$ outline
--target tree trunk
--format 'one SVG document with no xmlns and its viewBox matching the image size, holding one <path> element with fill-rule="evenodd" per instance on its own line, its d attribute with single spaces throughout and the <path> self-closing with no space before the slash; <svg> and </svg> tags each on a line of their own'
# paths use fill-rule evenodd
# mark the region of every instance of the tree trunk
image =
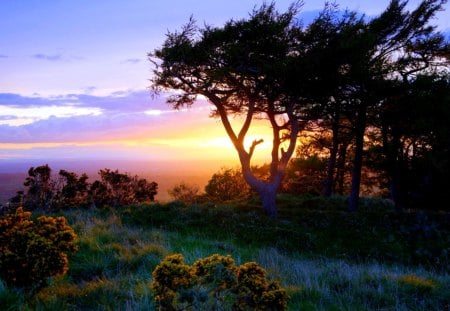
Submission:
<svg viewBox="0 0 450 311">
<path fill-rule="evenodd" d="M 339 157 L 337 163 L 337 171 L 336 175 L 337 183 L 337 187 L 336 191 L 338 194 L 343 195 L 344 193 L 345 170 L 346 159 L 346 155 L 348 146 L 346 143 L 342 143 L 339 148 Z"/>
<path fill-rule="evenodd" d="M 358 211 L 359 200 L 359 196 L 361 180 L 362 162 L 363 158 L 364 136 L 366 124 L 366 107 L 361 105 L 361 106 L 358 112 L 357 118 L 355 126 L 355 152 L 353 164 L 352 177 L 351 190 L 349 200 L 349 211 L 354 212 Z"/>
<path fill-rule="evenodd" d="M 402 175 L 401 162 L 402 162 L 400 137 L 395 129 L 391 129 L 391 140 L 389 140 L 388 135 L 388 126 L 383 123 L 382 131 L 383 145 L 383 150 L 386 157 L 386 168 L 390 181 L 389 189 L 390 193 L 390 197 L 394 204 L 396 211 L 401 212 L 404 208 L 402 180 L 401 175 Z"/>
<path fill-rule="evenodd" d="M 323 191 L 323 195 L 327 197 L 331 196 L 334 182 L 334 175 L 336 163 L 337 154 L 338 146 L 338 126 L 337 121 L 334 121 L 332 133 L 333 136 L 332 141 L 332 147 L 330 151 L 330 157 L 327 166 L 327 175 Z"/>
<path fill-rule="evenodd" d="M 266 214 L 270 217 L 277 217 L 277 210 L 276 201 L 277 187 L 275 187 L 275 185 L 271 183 L 272 184 L 266 184 L 262 191 L 259 194 L 261 198 L 262 206 L 262 207 Z"/>
</svg>

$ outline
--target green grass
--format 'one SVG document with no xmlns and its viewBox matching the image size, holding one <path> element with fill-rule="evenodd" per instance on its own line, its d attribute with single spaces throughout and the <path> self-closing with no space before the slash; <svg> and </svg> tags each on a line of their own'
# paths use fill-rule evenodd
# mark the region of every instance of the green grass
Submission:
<svg viewBox="0 0 450 311">
<path fill-rule="evenodd" d="M 450 277 L 445 255 L 449 248 L 448 232 L 441 216 L 430 214 L 426 216 L 413 212 L 397 215 L 382 201 L 367 201 L 363 211 L 352 215 L 345 212 L 345 198 L 337 198 L 326 200 L 322 198 L 279 196 L 280 216 L 277 220 L 268 219 L 259 211 L 256 202 L 237 202 L 218 206 L 211 203 L 200 205 L 185 205 L 179 202 L 125 207 L 115 210 L 70 210 L 62 213 L 77 232 L 79 251 L 70 258 L 70 269 L 66 276 L 53 279 L 48 287 L 33 293 L 27 293 L 7 286 L 0 282 L 0 310 L 155 310 L 150 289 L 151 273 L 163 257 L 172 253 L 182 253 L 187 263 L 191 264 L 198 259 L 215 253 L 233 256 L 237 264 L 254 260 L 266 269 L 270 278 L 279 280 L 290 296 L 289 310 L 448 310 L 450 301 Z"/>
</svg>

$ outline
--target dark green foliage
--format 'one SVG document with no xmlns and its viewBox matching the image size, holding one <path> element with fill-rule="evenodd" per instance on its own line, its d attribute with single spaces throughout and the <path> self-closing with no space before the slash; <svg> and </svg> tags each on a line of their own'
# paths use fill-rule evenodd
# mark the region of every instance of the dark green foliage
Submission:
<svg viewBox="0 0 450 311">
<path fill-rule="evenodd" d="M 197 260 L 192 266 L 185 264 L 182 254 L 169 255 L 157 266 L 153 272 L 152 288 L 156 303 L 163 310 L 257 310 L 286 310 L 288 297 L 286 291 L 276 282 L 269 282 L 264 269 L 254 262 L 246 263 L 240 266 L 236 266 L 234 260 L 229 256 L 222 256 L 217 254 Z"/>
<path fill-rule="evenodd" d="M 449 216 L 442 212 L 426 212 L 412 211 L 399 214 L 393 210 L 392 202 L 381 199 L 366 199 L 361 202 L 361 212 L 355 214 L 346 212 L 347 199 L 343 197 L 324 198 L 319 196 L 297 196 L 283 195 L 278 197 L 280 212 L 279 220 L 271 220 L 259 211 L 257 203 L 250 202 L 230 205 L 213 205 L 208 203 L 189 206 L 179 203 L 144 205 L 118 209 L 124 221 L 145 226 L 162 227 L 185 234 L 194 234 L 212 238 L 231 239 L 238 245 L 252 245 L 256 247 L 274 247 L 290 253 L 321 254 L 325 256 L 350 259 L 356 261 L 374 259 L 384 262 L 398 262 L 410 264 L 421 264 L 442 269 L 448 268 L 450 249 Z"/>
<path fill-rule="evenodd" d="M 41 216 L 35 221 L 30 220 L 31 212 L 25 212 L 19 207 L 14 214 L 10 214 L 0 219 L 0 277 L 9 285 L 23 287 L 42 286 L 46 284 L 49 277 L 58 275 L 62 275 L 66 273 L 69 265 L 68 258 L 68 254 L 74 252 L 78 249 L 75 244 L 76 236 L 72 228 L 67 225 L 64 217 L 55 217 Z"/>
<path fill-rule="evenodd" d="M 295 158 L 291 160 L 286 170 L 286 177 L 282 184 L 282 191 L 287 193 L 300 194 L 308 193 L 317 195 L 322 193 L 326 172 L 326 160 L 317 156 L 309 156 L 305 158 Z"/>
<path fill-rule="evenodd" d="M 157 310 L 150 286 L 151 273 L 168 253 L 182 253 L 192 270 L 196 259 L 203 258 L 197 265 L 202 284 L 180 291 L 179 300 L 191 305 L 196 300 L 199 305 L 211 305 L 217 300 L 224 306 L 223 310 L 230 310 L 238 293 L 225 289 L 238 277 L 229 272 L 229 253 L 241 263 L 256 261 L 266 271 L 268 278 L 279 280 L 289 296 L 288 310 L 378 310 L 382 309 L 429 310 L 445 310 L 450 298 L 445 252 L 449 249 L 448 215 L 441 213 L 395 213 L 391 202 L 377 199 L 363 199 L 359 213 L 349 214 L 346 210 L 346 197 L 326 198 L 308 195 L 299 196 L 279 195 L 280 214 L 278 220 L 274 221 L 265 216 L 257 206 L 257 199 L 225 205 L 186 205 L 179 202 L 165 205 L 156 204 L 108 209 L 72 209 L 60 211 L 78 233 L 78 252 L 71 258 L 67 276 L 52 278 L 48 286 L 32 293 L 12 287 L 0 281 L 0 310 L 125 310 L 131 308 L 138 310 Z M 250 283 L 261 278 L 260 269 L 249 266 Z M 243 290 L 243 301 L 253 301 L 252 295 Z M 412 254 L 418 250 L 427 257 L 411 258 Z M 441 254 L 438 260 L 426 254 L 432 249 L 434 254 Z M 220 253 L 217 258 L 208 254 Z M 346 241 L 354 233 L 351 242 Z M 212 306 L 203 310 L 215 310 Z"/>
<path fill-rule="evenodd" d="M 222 168 L 219 172 L 215 173 L 208 182 L 208 183 L 205 187 L 205 191 L 209 198 L 215 201 L 222 202 L 232 200 L 236 200 L 246 198 L 250 195 L 251 189 L 246 182 L 242 174 L 241 170 L 237 169 L 227 168 Z"/>
</svg>

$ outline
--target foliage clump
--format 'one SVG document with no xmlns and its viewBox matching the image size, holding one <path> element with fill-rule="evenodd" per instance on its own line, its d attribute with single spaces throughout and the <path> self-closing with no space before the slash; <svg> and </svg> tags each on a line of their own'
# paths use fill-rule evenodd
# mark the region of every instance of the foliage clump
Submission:
<svg viewBox="0 0 450 311">
<path fill-rule="evenodd" d="M 156 304 L 163 310 L 195 310 L 199 309 L 212 310 L 285 310 L 287 306 L 288 295 L 278 282 L 272 282 L 267 279 L 265 270 L 254 262 L 249 262 L 237 267 L 231 256 L 224 256 L 216 254 L 198 260 L 191 266 L 184 263 L 184 257 L 180 254 L 175 254 L 166 257 L 153 271 L 152 288 Z"/>
<path fill-rule="evenodd" d="M 226 168 L 222 168 L 221 170 L 213 174 L 213 175 L 205 187 L 205 191 L 208 197 L 216 201 L 222 202 L 231 200 L 242 199 L 247 198 L 251 192 L 251 189 L 246 182 L 241 171 L 238 169 Z"/>
<path fill-rule="evenodd" d="M 185 182 L 180 182 L 168 190 L 168 194 L 176 200 L 187 203 L 193 203 L 197 201 L 199 190 L 200 190 L 198 186 L 194 184 L 190 184 Z"/>
<path fill-rule="evenodd" d="M 116 207 L 124 205 L 146 202 L 153 202 L 157 193 L 158 185 L 156 182 L 150 182 L 145 179 L 130 175 L 127 173 L 121 173 L 117 170 L 103 169 L 98 172 L 100 178 L 92 183 L 88 182 L 89 177 L 84 172 L 80 177 L 75 173 L 64 170 L 60 170 L 57 178 L 52 178 L 52 170 L 47 164 L 36 167 L 31 167 L 28 171 L 28 175 L 23 185 L 27 187 L 27 191 L 18 191 L 15 197 L 9 199 L 9 207 L 16 208 L 14 207 L 22 206 L 29 210 L 40 209 L 46 211 L 56 211 L 69 208 L 78 207 Z"/>
<path fill-rule="evenodd" d="M 36 286 L 38 287 L 46 285 L 47 279 L 52 276 L 63 275 L 68 271 L 68 253 L 72 253 L 77 250 L 76 241 L 77 236 L 71 227 L 67 225 L 65 217 L 57 217 L 41 216 L 35 221 L 30 220 L 31 212 L 26 212 L 20 206 L 14 214 L 9 214 L 0 219 L 0 276 L 9 286 L 28 287 Z"/>
</svg>

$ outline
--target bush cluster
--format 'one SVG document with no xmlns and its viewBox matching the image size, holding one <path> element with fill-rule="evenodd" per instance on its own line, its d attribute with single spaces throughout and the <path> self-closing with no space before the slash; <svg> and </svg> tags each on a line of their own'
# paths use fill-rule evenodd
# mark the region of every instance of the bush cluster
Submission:
<svg viewBox="0 0 450 311">
<path fill-rule="evenodd" d="M 57 178 L 53 178 L 51 169 L 47 164 L 40 166 L 30 168 L 24 184 L 27 187 L 26 191 L 18 191 L 15 197 L 9 199 L 9 205 L 12 209 L 19 206 L 23 206 L 29 210 L 41 209 L 47 211 L 52 211 L 76 207 L 114 207 L 131 204 L 153 201 L 157 193 L 158 185 L 156 182 L 150 182 L 137 176 L 132 176 L 126 173 L 121 173 L 117 170 L 103 169 L 98 172 L 100 178 L 92 183 L 87 182 L 89 178 L 84 172 L 80 177 L 75 173 L 64 170 L 60 170 Z"/>
<path fill-rule="evenodd" d="M 35 221 L 30 220 L 31 212 L 25 212 L 22 208 L 18 208 L 14 214 L 9 214 L 0 219 L 0 276 L 7 285 L 21 287 L 44 286 L 50 276 L 63 275 L 68 271 L 68 253 L 76 252 L 77 248 L 75 243 L 77 236 L 71 227 L 67 225 L 65 217 L 55 217 L 41 216 Z"/>
<path fill-rule="evenodd" d="M 191 266 L 184 263 L 184 257 L 180 254 L 175 254 L 166 257 L 153 271 L 153 280 L 151 285 L 156 303 L 161 310 L 249 310 L 286 310 L 288 297 L 286 291 L 276 282 L 269 281 L 266 276 L 266 271 L 254 262 L 249 262 L 237 267 L 231 256 L 222 256 L 217 254 L 198 260 Z"/>
</svg>

